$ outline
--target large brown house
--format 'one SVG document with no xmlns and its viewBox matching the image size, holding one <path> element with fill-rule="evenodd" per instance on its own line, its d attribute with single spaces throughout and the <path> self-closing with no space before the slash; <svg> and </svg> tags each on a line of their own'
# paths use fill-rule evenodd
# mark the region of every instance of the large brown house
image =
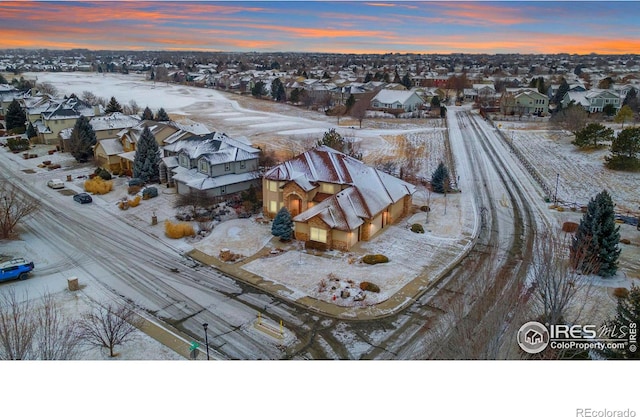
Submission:
<svg viewBox="0 0 640 417">
<path fill-rule="evenodd" d="M 295 239 L 303 241 L 311 241 L 317 246 L 348 251 L 357 241 L 367 241 L 376 233 L 388 225 L 394 223 L 407 214 L 411 206 L 411 196 L 416 191 L 413 185 L 366 165 L 358 160 L 325 146 L 321 146 L 303 153 L 269 170 L 263 177 L 263 210 L 265 215 L 273 218 L 279 209 L 284 206 L 292 213 L 295 226 Z"/>
</svg>

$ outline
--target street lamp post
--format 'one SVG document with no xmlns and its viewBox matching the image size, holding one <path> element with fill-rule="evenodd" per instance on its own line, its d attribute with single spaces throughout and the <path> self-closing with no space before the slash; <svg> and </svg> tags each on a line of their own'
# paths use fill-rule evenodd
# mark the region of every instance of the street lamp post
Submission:
<svg viewBox="0 0 640 417">
<path fill-rule="evenodd" d="M 556 186 L 555 185 L 554 200 L 554 205 L 557 205 L 557 193 L 559 178 L 559 173 L 557 173 Z"/>
<path fill-rule="evenodd" d="M 207 333 L 208 323 L 203 323 L 203 326 L 205 334 L 205 338 L 206 350 L 207 360 L 209 360 L 209 350 L 208 341 L 208 337 Z"/>
</svg>

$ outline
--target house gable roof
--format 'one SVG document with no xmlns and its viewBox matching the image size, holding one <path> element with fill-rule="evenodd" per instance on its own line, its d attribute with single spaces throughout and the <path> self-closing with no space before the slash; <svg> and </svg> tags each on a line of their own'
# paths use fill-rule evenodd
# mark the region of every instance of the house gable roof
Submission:
<svg viewBox="0 0 640 417">
<path fill-rule="evenodd" d="M 277 166 L 266 172 L 264 176 L 267 180 L 282 181 L 294 181 L 304 189 L 309 190 L 316 184 L 323 182 L 350 186 L 308 210 L 296 216 L 295 221 L 305 221 L 318 214 L 328 224 L 340 230 L 351 230 L 361 224 L 364 219 L 371 219 L 390 205 L 415 192 L 415 186 L 369 166 L 353 158 L 326 146 L 319 146 Z"/>
</svg>

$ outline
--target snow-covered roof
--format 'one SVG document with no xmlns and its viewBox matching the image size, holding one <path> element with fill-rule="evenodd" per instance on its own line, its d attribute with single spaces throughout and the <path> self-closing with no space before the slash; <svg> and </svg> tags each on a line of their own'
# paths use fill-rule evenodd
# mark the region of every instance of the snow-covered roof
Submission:
<svg viewBox="0 0 640 417">
<path fill-rule="evenodd" d="M 136 116 L 123 114 L 119 112 L 115 112 L 104 116 L 99 116 L 93 117 L 90 121 L 91 126 L 93 127 L 94 131 L 98 131 L 116 129 L 122 129 L 132 127 L 138 125 L 140 122 L 140 118 Z"/>
<path fill-rule="evenodd" d="M 369 166 L 354 158 L 350 157 L 327 146 L 321 146 L 303 153 L 267 171 L 264 176 L 266 179 L 278 181 L 294 181 L 306 191 L 316 188 L 321 182 L 351 186 L 299 215 L 293 220 L 304 221 L 319 214 L 327 224 L 341 230 L 352 230 L 354 225 L 359 224 L 357 218 L 372 218 L 387 207 L 408 195 L 412 195 L 416 190 L 415 186 Z"/>
<path fill-rule="evenodd" d="M 372 101 L 377 101 L 381 103 L 385 103 L 389 104 L 397 102 L 401 104 L 405 104 L 415 93 L 414 91 L 400 90 L 382 89 L 375 96 Z"/>
<path fill-rule="evenodd" d="M 172 178 L 176 181 L 183 183 L 193 189 L 204 190 L 240 183 L 256 179 L 256 176 L 255 172 L 250 172 L 238 174 L 231 174 L 215 177 L 211 177 L 198 171 L 196 168 L 189 169 L 179 166 L 173 169 L 174 174 Z"/>
<path fill-rule="evenodd" d="M 123 150 L 122 144 L 118 141 L 120 140 L 113 138 L 115 139 L 106 139 L 99 141 L 98 146 L 102 147 L 106 155 L 110 156 L 115 155 L 122 154 Z"/>
<path fill-rule="evenodd" d="M 174 142 L 165 146 L 166 151 L 177 153 L 186 153 L 190 159 L 206 158 L 212 164 L 216 164 L 253 159 L 257 158 L 260 150 L 249 145 L 241 141 L 230 138 L 224 133 L 214 132 L 204 135 L 193 135 L 185 139 Z"/>
</svg>

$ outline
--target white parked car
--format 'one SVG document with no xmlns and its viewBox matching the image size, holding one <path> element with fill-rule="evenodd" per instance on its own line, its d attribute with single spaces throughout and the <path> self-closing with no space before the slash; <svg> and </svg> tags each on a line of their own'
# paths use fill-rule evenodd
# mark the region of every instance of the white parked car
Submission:
<svg viewBox="0 0 640 417">
<path fill-rule="evenodd" d="M 65 187 L 65 186 L 63 181 L 59 179 L 52 179 L 47 182 L 47 186 L 53 189 L 60 189 Z"/>
</svg>

